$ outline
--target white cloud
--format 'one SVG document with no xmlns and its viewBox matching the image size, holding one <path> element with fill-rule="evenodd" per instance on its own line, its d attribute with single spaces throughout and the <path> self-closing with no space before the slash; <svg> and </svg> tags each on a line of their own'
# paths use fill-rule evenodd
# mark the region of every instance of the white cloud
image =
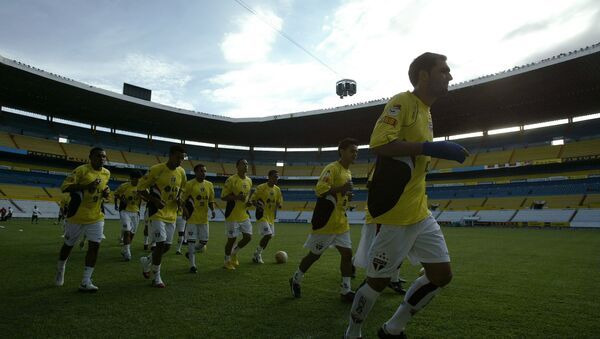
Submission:
<svg viewBox="0 0 600 339">
<path fill-rule="evenodd" d="M 251 14 L 236 18 L 236 24 L 239 28 L 239 31 L 234 33 L 226 33 L 223 41 L 221 44 L 221 49 L 227 61 L 233 63 L 246 63 L 262 61 L 266 59 L 278 34 L 269 25 L 280 30 L 284 21 L 270 10 L 260 8 L 255 10 L 259 17 L 255 15 Z"/>
</svg>

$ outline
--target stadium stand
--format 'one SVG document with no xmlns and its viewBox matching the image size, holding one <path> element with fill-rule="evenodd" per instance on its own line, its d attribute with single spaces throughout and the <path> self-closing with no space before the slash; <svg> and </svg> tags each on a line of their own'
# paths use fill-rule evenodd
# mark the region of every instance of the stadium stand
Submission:
<svg viewBox="0 0 600 339">
<path fill-rule="evenodd" d="M 579 209 L 576 214 L 573 218 L 571 222 L 571 226 L 576 227 L 587 227 L 600 228 L 600 209 Z"/>
<path fill-rule="evenodd" d="M 482 210 L 475 214 L 479 217 L 479 221 L 482 222 L 505 223 L 510 221 L 516 213 L 516 210 Z"/>
<path fill-rule="evenodd" d="M 525 209 L 518 211 L 511 221 L 514 222 L 547 222 L 568 223 L 571 219 L 576 211 L 575 209 L 538 209 L 540 210 L 532 209 Z"/>
</svg>

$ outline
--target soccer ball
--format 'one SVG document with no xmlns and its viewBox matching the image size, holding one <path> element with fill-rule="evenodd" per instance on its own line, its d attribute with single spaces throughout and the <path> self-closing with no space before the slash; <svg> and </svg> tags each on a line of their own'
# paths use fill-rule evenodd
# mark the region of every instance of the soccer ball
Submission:
<svg viewBox="0 0 600 339">
<path fill-rule="evenodd" d="M 286 263 L 288 258 L 288 256 L 286 252 L 282 251 L 278 251 L 277 253 L 276 251 L 275 258 L 276 262 L 280 264 L 282 263 Z"/>
</svg>

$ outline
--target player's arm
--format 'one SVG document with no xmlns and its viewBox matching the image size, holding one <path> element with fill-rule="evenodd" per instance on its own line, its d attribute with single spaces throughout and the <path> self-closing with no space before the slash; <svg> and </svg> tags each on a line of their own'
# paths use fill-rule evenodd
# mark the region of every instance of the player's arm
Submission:
<svg viewBox="0 0 600 339">
<path fill-rule="evenodd" d="M 221 193 L 221 200 L 226 201 L 234 201 L 238 200 L 243 201 L 245 200 L 244 196 L 241 192 L 237 195 L 234 194 L 231 186 L 232 186 L 231 180 L 228 178 L 225 183 L 223 189 Z"/>
<path fill-rule="evenodd" d="M 349 191 L 353 189 L 352 181 L 348 181 L 344 184 L 340 186 L 333 186 L 332 184 L 335 180 L 336 176 L 340 174 L 331 167 L 326 167 L 323 171 L 317 183 L 316 189 L 315 190 L 318 197 L 324 197 L 330 194 L 334 196 L 338 193 L 344 194 Z"/>
<path fill-rule="evenodd" d="M 91 190 L 96 188 L 100 184 L 101 180 L 99 179 L 94 180 L 88 183 L 80 183 L 81 177 L 80 172 L 76 169 L 65 179 L 61 186 L 61 190 L 63 193 L 74 192 L 85 190 Z"/>
</svg>

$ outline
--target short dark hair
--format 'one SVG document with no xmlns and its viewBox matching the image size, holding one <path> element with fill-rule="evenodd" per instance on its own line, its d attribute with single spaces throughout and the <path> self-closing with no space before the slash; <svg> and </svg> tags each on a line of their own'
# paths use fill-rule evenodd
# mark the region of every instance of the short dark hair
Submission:
<svg viewBox="0 0 600 339">
<path fill-rule="evenodd" d="M 346 138 L 339 142 L 338 147 L 338 155 L 342 156 L 341 155 L 340 151 L 343 150 L 347 149 L 349 146 L 353 145 L 357 146 L 359 145 L 358 140 L 357 140 L 353 138 Z"/>
<path fill-rule="evenodd" d="M 183 146 L 179 145 L 172 145 L 169 150 L 169 155 L 172 155 L 176 153 L 186 153 L 186 152 Z"/>
<path fill-rule="evenodd" d="M 243 158 L 241 158 L 237 160 L 236 163 L 236 167 L 243 161 L 247 160 Z"/>
<path fill-rule="evenodd" d="M 194 173 L 198 168 L 203 167 L 207 167 L 203 164 L 199 163 L 200 164 L 197 164 L 193 167 Z"/>
<path fill-rule="evenodd" d="M 444 55 L 428 52 L 422 54 L 413 60 L 409 67 L 408 73 L 411 84 L 416 87 L 418 83 L 419 75 L 419 71 L 425 71 L 429 73 L 433 67 L 434 67 L 438 60 L 444 61 L 448 58 Z"/>
<path fill-rule="evenodd" d="M 93 156 L 91 155 L 97 152 L 99 152 L 97 153 L 104 151 L 104 149 L 100 147 L 94 147 L 90 150 L 89 155 L 89 156 Z"/>
<path fill-rule="evenodd" d="M 269 178 L 270 177 L 275 174 L 278 174 L 278 171 L 274 169 L 272 171 L 271 169 L 268 173 Z"/>
<path fill-rule="evenodd" d="M 140 171 L 136 170 L 130 173 L 130 178 L 132 179 L 136 179 L 136 178 L 138 179 L 142 177 L 142 173 Z"/>
</svg>

